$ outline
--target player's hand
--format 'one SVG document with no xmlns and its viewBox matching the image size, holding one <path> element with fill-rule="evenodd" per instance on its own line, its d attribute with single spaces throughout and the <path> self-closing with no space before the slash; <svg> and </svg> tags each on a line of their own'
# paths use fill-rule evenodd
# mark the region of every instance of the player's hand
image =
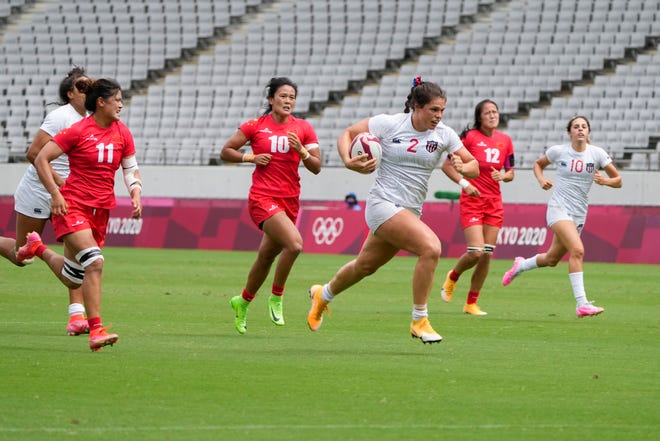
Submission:
<svg viewBox="0 0 660 441">
<path fill-rule="evenodd" d="M 495 167 L 491 166 L 491 177 L 494 181 L 499 182 L 504 180 L 504 175 L 498 170 Z"/>
<path fill-rule="evenodd" d="M 372 173 L 376 170 L 377 164 L 377 160 L 375 159 L 367 160 L 369 155 L 366 153 L 349 159 L 345 163 L 346 168 L 357 172 L 363 174 L 368 174 Z"/>
<path fill-rule="evenodd" d="M 131 203 L 133 207 L 132 216 L 133 219 L 137 219 L 141 218 L 142 209 L 141 196 L 141 189 L 135 187 L 131 193 Z"/>
<path fill-rule="evenodd" d="M 539 180 L 540 185 L 543 190 L 548 190 L 553 187 L 553 183 L 551 180 L 543 178 L 540 182 Z"/>
<path fill-rule="evenodd" d="M 51 195 L 51 215 L 61 216 L 66 215 L 68 211 L 68 207 L 66 202 L 63 196 L 57 191 L 55 195 Z"/>
<path fill-rule="evenodd" d="M 450 154 L 449 156 L 450 162 L 454 169 L 460 174 L 462 174 L 463 166 L 464 164 L 460 156 L 455 154 Z"/>
<path fill-rule="evenodd" d="M 273 155 L 265 153 L 263 154 L 256 154 L 253 163 L 256 165 L 266 166 L 271 160 Z"/>
<path fill-rule="evenodd" d="M 481 197 L 479 190 L 473 185 L 471 184 L 462 190 L 469 196 L 474 197 Z"/>
<path fill-rule="evenodd" d="M 288 131 L 287 134 L 289 146 L 294 149 L 299 153 L 300 153 L 303 147 L 302 143 L 296 133 L 294 132 Z"/>
<path fill-rule="evenodd" d="M 135 219 L 141 219 L 142 207 L 141 201 L 140 203 L 139 200 L 137 204 L 132 202 L 133 206 L 132 218 Z"/>
<path fill-rule="evenodd" d="M 595 171 L 594 176 L 594 182 L 599 185 L 606 185 L 606 178 L 597 171 Z"/>
</svg>

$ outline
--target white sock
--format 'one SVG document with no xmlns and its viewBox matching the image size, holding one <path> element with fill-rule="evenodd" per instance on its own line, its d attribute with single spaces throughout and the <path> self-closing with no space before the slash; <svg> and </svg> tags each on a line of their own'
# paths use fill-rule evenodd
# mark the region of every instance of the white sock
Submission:
<svg viewBox="0 0 660 441">
<path fill-rule="evenodd" d="M 586 293 L 584 287 L 583 276 L 583 272 L 577 272 L 575 273 L 569 273 L 569 277 L 572 287 L 574 296 L 578 307 L 582 306 L 588 302 L 586 297 Z"/>
<path fill-rule="evenodd" d="M 533 269 L 538 268 L 537 262 L 537 258 L 538 254 L 534 256 L 526 259 L 520 264 L 519 269 L 519 273 Z"/>
<path fill-rule="evenodd" d="M 323 300 L 327 302 L 331 302 L 334 298 L 335 296 L 330 289 L 329 284 L 324 284 L 323 287 L 322 292 L 322 296 Z"/>
<path fill-rule="evenodd" d="M 415 322 L 416 321 L 420 320 L 425 317 L 428 317 L 428 312 L 427 305 L 425 304 L 421 305 L 415 304 L 413 306 L 412 314 L 412 318 Z"/>
<path fill-rule="evenodd" d="M 68 306 L 68 312 L 70 316 L 81 314 L 84 315 L 85 313 L 85 309 L 83 305 L 79 303 L 73 303 Z"/>
</svg>

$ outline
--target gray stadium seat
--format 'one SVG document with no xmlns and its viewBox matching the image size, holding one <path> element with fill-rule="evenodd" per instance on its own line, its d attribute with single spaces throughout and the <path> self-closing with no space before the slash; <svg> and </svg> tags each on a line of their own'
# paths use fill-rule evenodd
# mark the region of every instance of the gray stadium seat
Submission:
<svg viewBox="0 0 660 441">
<path fill-rule="evenodd" d="M 495 4 L 494 0 L 444 1 L 383 0 L 380 15 L 375 2 L 364 0 L 312 0 L 305 2 L 282 0 L 251 15 L 247 6 L 263 4 L 258 0 L 152 0 L 134 3 L 91 0 L 78 3 L 45 3 L 44 12 L 34 12 L 31 23 L 20 23 L 18 32 L 5 32 L 0 50 L 0 89 L 24 76 L 45 85 L 62 75 L 58 62 L 79 60 L 94 74 L 114 76 L 127 88 L 134 81 L 147 79 L 152 71 L 165 70 L 165 60 L 181 58 L 183 47 L 196 47 L 199 37 L 212 35 L 215 26 L 228 26 L 231 17 L 242 17 L 244 26 L 231 29 L 224 40 L 190 60 L 184 60 L 181 69 L 166 73 L 165 80 L 132 98 L 137 104 L 133 112 L 129 101 L 125 114 L 135 132 L 140 138 L 156 129 L 176 137 L 190 136 L 176 126 L 204 128 L 194 133 L 213 136 L 226 126 L 233 132 L 242 118 L 255 114 L 267 80 L 277 74 L 291 75 L 301 88 L 296 111 L 305 113 L 315 101 L 328 101 L 331 90 L 346 93 L 350 81 L 365 80 L 369 71 L 382 71 L 389 59 L 403 59 L 410 47 L 423 45 L 425 37 L 440 36 L 444 27 L 459 25 L 461 15 L 474 14 L 483 6 Z M 602 70 L 606 58 L 623 56 L 627 47 L 646 44 L 645 37 L 660 34 L 658 12 L 648 13 L 649 3 L 614 0 L 610 2 L 554 0 L 540 2 L 512 1 L 500 4 L 491 13 L 477 15 L 470 28 L 458 27 L 455 41 L 425 49 L 417 60 L 408 60 L 388 76 L 377 77 L 355 97 L 326 108 L 317 118 L 318 131 L 325 144 L 333 145 L 338 130 L 359 116 L 350 107 L 357 106 L 362 113 L 372 108 L 400 111 L 412 77 L 418 74 L 443 84 L 450 96 L 445 121 L 460 129 L 470 120 L 475 102 L 488 95 L 497 99 L 502 112 L 516 113 L 520 104 L 539 100 L 542 92 L 559 93 L 563 81 L 581 81 L 584 69 Z M 597 124 L 604 118 L 658 120 L 658 111 L 651 104 L 658 95 L 660 67 L 656 57 L 640 54 L 634 64 L 618 66 L 613 75 L 597 76 L 596 82 L 567 91 L 579 100 L 553 99 L 549 108 L 532 109 L 524 121 L 509 126 L 510 136 L 528 139 L 538 120 L 562 120 L 577 112 L 589 113 Z M 645 124 L 639 135 L 620 136 L 620 130 L 601 133 L 617 152 L 623 151 L 624 143 L 649 143 L 649 127 Z M 176 154 L 144 153 L 157 161 L 179 160 Z M 115 16 L 113 21 L 94 22 L 97 12 Z M 165 113 L 177 107 L 174 126 Z M 20 130 L 13 128 L 1 134 L 16 136 Z M 411 26 L 408 17 L 425 17 Z M 288 29 L 292 15 L 301 19 Z M 338 159 L 331 151 L 327 157 L 334 164 Z M 12 110 L 21 99 L 12 95 Z M 34 61 L 37 39 L 40 57 Z M 48 46 L 54 54 L 40 54 Z M 31 116 L 24 110 L 23 123 Z M 578 17 L 583 26 L 572 25 Z M 374 20 L 362 20 L 363 13 Z M 545 134 L 546 141 L 557 134 Z M 176 138 L 169 140 L 176 148 Z"/>
</svg>

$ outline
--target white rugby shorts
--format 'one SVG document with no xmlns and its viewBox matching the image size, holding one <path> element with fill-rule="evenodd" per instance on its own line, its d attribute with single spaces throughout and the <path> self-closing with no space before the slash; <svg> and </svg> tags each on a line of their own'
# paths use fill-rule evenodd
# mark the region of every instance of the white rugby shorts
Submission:
<svg viewBox="0 0 660 441">
<path fill-rule="evenodd" d="M 573 221 L 580 234 L 584 226 L 586 220 L 586 216 L 580 216 L 580 217 L 569 214 L 565 207 L 559 205 L 549 204 L 547 208 L 546 215 L 546 223 L 549 228 L 557 222 L 560 221 Z"/>
<path fill-rule="evenodd" d="M 371 231 L 374 232 L 385 222 L 405 208 L 388 201 L 382 199 L 369 194 L 366 201 L 365 220 Z M 421 213 L 410 210 L 415 216 L 420 217 Z"/>
<path fill-rule="evenodd" d="M 21 180 L 14 194 L 14 207 L 15 211 L 31 218 L 46 219 L 50 218 L 51 208 L 51 196 L 45 189 L 39 180 L 35 181 L 24 175 Z"/>
</svg>

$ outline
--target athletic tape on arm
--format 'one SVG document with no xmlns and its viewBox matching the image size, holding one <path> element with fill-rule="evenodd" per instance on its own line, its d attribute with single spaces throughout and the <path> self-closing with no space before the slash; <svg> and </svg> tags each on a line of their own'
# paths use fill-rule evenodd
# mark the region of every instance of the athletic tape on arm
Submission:
<svg viewBox="0 0 660 441">
<path fill-rule="evenodd" d="M 130 157 L 122 159 L 122 166 L 125 184 L 129 192 L 136 186 L 142 187 L 142 181 L 134 175 L 139 169 L 135 156 Z"/>
</svg>

